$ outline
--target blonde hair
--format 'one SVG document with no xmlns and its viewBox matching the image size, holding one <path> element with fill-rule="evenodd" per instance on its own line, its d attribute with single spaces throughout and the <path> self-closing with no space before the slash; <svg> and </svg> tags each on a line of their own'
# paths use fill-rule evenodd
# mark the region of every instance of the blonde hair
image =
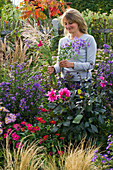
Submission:
<svg viewBox="0 0 113 170">
<path fill-rule="evenodd" d="M 86 23 L 81 14 L 78 10 L 72 8 L 68 8 L 64 13 L 61 18 L 61 23 L 63 27 L 64 25 L 64 19 L 66 19 L 74 23 L 77 23 L 78 25 L 79 31 L 83 33 L 86 33 L 87 35 L 87 27 Z M 64 34 L 67 35 L 68 33 L 66 29 L 64 29 Z"/>
</svg>

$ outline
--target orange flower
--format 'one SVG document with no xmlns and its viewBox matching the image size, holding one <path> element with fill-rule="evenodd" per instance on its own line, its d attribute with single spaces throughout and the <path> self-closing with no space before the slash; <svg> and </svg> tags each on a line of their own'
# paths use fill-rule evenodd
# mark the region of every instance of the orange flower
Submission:
<svg viewBox="0 0 113 170">
<path fill-rule="evenodd" d="M 50 121 L 50 123 L 55 124 L 55 121 L 51 120 L 53 121 Z"/>
</svg>

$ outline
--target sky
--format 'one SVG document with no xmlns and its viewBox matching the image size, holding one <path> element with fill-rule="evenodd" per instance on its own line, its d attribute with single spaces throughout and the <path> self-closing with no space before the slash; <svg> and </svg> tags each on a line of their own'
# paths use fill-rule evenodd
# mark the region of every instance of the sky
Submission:
<svg viewBox="0 0 113 170">
<path fill-rule="evenodd" d="M 21 2 L 25 0 L 10 0 L 14 3 L 12 4 L 19 5 L 20 3 Z"/>
</svg>

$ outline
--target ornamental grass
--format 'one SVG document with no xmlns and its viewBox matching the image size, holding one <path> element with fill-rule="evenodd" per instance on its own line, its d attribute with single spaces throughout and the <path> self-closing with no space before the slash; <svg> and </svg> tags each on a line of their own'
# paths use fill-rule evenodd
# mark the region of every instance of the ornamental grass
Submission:
<svg viewBox="0 0 113 170">
<path fill-rule="evenodd" d="M 64 148 L 65 151 L 64 152 L 60 151 L 60 157 L 57 162 L 57 157 L 54 156 L 49 158 L 49 160 L 44 163 L 43 168 L 45 170 L 63 170 L 95 170 L 99 168 L 95 166 L 94 167 L 94 162 L 93 164 L 92 159 L 94 157 L 95 151 L 99 149 L 99 146 L 97 149 L 95 145 L 91 145 L 91 142 L 89 142 L 85 143 L 85 137 L 76 148 L 71 144 L 69 146 Z"/>
<path fill-rule="evenodd" d="M 18 147 L 18 149 L 13 149 L 13 151 L 12 152 L 9 146 L 9 136 L 7 136 L 6 141 L 6 146 L 3 150 L 4 159 L 4 163 L 3 167 L 0 167 L 0 170 L 29 170 L 27 169 L 32 170 L 36 170 L 40 168 L 43 162 L 42 159 L 44 157 L 44 147 L 40 146 L 38 146 L 38 142 L 36 141 L 31 142 L 31 144 L 27 139 L 24 143 L 23 146 Z M 23 143 L 23 141 L 26 137 L 21 140 L 21 143 Z"/>
</svg>

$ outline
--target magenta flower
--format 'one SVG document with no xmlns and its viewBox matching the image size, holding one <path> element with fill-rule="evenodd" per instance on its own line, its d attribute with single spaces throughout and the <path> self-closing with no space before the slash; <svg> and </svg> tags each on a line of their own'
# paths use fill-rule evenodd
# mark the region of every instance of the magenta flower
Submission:
<svg viewBox="0 0 113 170">
<path fill-rule="evenodd" d="M 15 135 L 15 132 L 11 134 L 12 137 L 16 136 Z"/>
<path fill-rule="evenodd" d="M 23 144 L 21 142 L 17 142 L 19 143 L 16 143 L 16 148 L 19 149 L 17 148 L 22 148 Z"/>
<path fill-rule="evenodd" d="M 13 128 L 15 128 L 18 132 L 21 128 L 20 124 L 15 124 L 14 123 Z"/>
<path fill-rule="evenodd" d="M 17 141 L 19 139 L 19 135 L 15 134 L 12 138 L 13 140 Z"/>
<path fill-rule="evenodd" d="M 106 87 L 107 82 L 104 78 L 103 76 L 98 77 L 102 80 L 100 83 L 101 87 Z"/>
<path fill-rule="evenodd" d="M 25 126 L 27 126 L 28 130 L 33 130 L 33 126 L 29 123 Z"/>
<path fill-rule="evenodd" d="M 70 91 L 66 88 L 63 89 L 61 88 L 58 93 L 59 93 L 59 98 L 64 100 L 65 98 L 63 97 L 69 97 L 70 95 Z"/>
<path fill-rule="evenodd" d="M 48 100 L 52 102 L 56 100 L 57 100 L 57 95 L 55 94 L 56 92 L 55 90 L 54 92 L 52 88 L 50 92 L 49 90 L 47 96 L 49 96 Z"/>
<path fill-rule="evenodd" d="M 10 128 L 9 129 L 8 127 L 7 132 L 9 135 L 12 131 L 12 129 Z"/>
<path fill-rule="evenodd" d="M 42 44 L 40 40 L 39 43 L 36 45 L 39 47 L 43 45 L 43 42 Z"/>
<path fill-rule="evenodd" d="M 100 83 L 101 87 L 106 87 L 106 85 L 107 81 L 102 82 L 102 80 Z"/>
<path fill-rule="evenodd" d="M 4 133 L 4 137 L 2 138 L 6 138 L 7 137 L 7 133 Z"/>
<path fill-rule="evenodd" d="M 99 78 L 104 81 L 104 77 L 102 76 L 99 77 Z"/>
</svg>

